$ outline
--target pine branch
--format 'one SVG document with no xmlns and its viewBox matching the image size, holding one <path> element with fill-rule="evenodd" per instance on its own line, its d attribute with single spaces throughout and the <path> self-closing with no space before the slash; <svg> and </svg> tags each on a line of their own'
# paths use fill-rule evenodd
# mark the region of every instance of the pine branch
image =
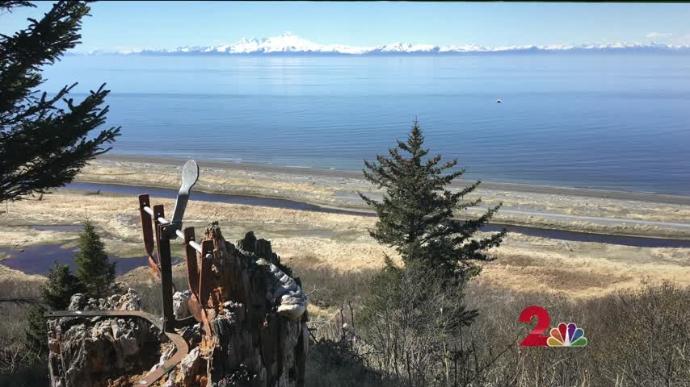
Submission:
<svg viewBox="0 0 690 387">
<path fill-rule="evenodd" d="M 0 57 L 2 64 L 0 74 L 0 112 L 16 111 L 24 106 L 19 102 L 25 100 L 42 81 L 42 77 L 38 71 L 40 66 L 53 63 L 66 51 L 76 46 L 81 36 L 78 32 L 81 25 L 81 18 L 87 14 L 89 9 L 85 3 L 70 1 L 61 1 L 54 4 L 50 11 L 39 21 L 33 19 L 29 19 L 31 23 L 28 28 L 20 31 L 11 36 L 4 36 L 0 42 Z"/>
<path fill-rule="evenodd" d="M 20 7 L 35 7 L 35 5 L 28 1 L 20 0 L 1 0 L 0 3 L 0 11 L 3 10 L 8 12 L 12 12 L 13 8 Z"/>
<path fill-rule="evenodd" d="M 120 127 L 111 127 L 92 135 L 93 130 L 105 123 L 109 107 L 103 105 L 109 91 L 102 85 L 78 103 L 68 96 L 75 84 L 63 87 L 56 95 L 50 97 L 45 93 L 40 94 L 34 89 L 43 82 L 40 72 L 40 66 L 57 61 L 64 52 L 79 43 L 81 20 L 90 11 L 86 3 L 74 1 L 58 1 L 39 21 L 31 19 L 29 27 L 10 36 L 3 36 L 0 43 L 0 200 L 19 200 L 24 195 L 43 192 L 70 182 L 89 160 L 111 149 L 110 145 L 120 133 Z M 8 4 L 13 8 L 19 3 Z"/>
</svg>

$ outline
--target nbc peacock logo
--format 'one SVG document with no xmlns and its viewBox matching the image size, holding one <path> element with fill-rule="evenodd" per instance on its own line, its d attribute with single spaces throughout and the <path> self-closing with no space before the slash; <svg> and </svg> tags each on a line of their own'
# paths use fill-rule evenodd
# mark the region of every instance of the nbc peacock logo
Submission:
<svg viewBox="0 0 690 387">
<path fill-rule="evenodd" d="M 550 331 L 550 335 L 547 340 L 547 346 L 552 347 L 583 347 L 588 344 L 588 340 L 584 335 L 584 331 L 582 328 L 578 328 L 575 323 L 561 323 L 556 327 L 552 328 Z"/>
<path fill-rule="evenodd" d="M 533 328 L 525 338 L 521 341 L 520 345 L 524 347 L 547 347 L 554 348 L 577 347 L 584 347 L 588 345 L 588 340 L 585 336 L 584 330 L 572 322 L 566 323 L 562 322 L 556 327 L 550 328 L 548 337 L 545 333 L 550 326 L 551 319 L 547 310 L 541 306 L 533 305 L 524 309 L 521 313 L 518 321 L 527 324 L 531 324 L 533 320 L 537 322 Z"/>
</svg>

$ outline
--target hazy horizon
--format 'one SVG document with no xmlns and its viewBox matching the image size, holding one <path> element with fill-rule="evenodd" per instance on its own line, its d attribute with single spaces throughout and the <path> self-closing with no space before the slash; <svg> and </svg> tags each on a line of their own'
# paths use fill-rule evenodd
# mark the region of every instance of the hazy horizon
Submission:
<svg viewBox="0 0 690 387">
<path fill-rule="evenodd" d="M 310 2 L 274 3 L 268 2 L 97 2 L 90 5 L 92 16 L 83 20 L 82 43 L 73 52 L 174 49 L 180 47 L 227 45 L 245 39 L 273 37 L 288 32 L 319 43 L 366 47 L 379 46 L 399 42 L 421 45 L 474 45 L 486 47 L 606 44 L 647 44 L 690 45 L 690 4 L 524 3 L 454 3 L 376 2 L 372 3 Z M 26 17 L 38 18 L 50 8 L 51 2 L 37 3 L 37 8 L 22 8 L 4 14 L 0 33 L 9 34 L 27 25 Z"/>
</svg>

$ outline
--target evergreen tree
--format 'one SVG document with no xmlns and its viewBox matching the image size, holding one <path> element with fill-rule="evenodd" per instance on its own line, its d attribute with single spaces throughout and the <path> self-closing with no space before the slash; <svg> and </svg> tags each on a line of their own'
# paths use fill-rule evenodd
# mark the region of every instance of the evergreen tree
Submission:
<svg viewBox="0 0 690 387">
<path fill-rule="evenodd" d="M 67 308 L 72 295 L 81 291 L 82 287 L 78 279 L 70 271 L 68 266 L 55 263 L 48 274 L 48 281 L 41 287 L 42 304 L 31 305 L 27 315 L 28 324 L 26 330 L 26 337 L 29 348 L 38 356 L 44 356 L 47 352 L 47 323 L 43 313 L 49 310 L 62 310 Z"/>
<path fill-rule="evenodd" d="M 80 102 L 76 102 L 67 95 L 76 84 L 64 87 L 54 95 L 49 96 L 36 90 L 44 81 L 40 71 L 42 66 L 55 63 L 65 52 L 79 43 L 82 18 L 88 14 L 89 8 L 85 2 L 69 1 L 59 1 L 39 20 L 29 19 L 29 26 L 10 36 L 0 34 L 0 201 L 20 199 L 24 195 L 44 192 L 48 189 L 61 186 L 71 181 L 88 160 L 109 150 L 106 144 L 112 143 L 119 134 L 119 128 L 112 127 L 93 134 L 93 130 L 105 122 L 108 108 L 102 104 L 109 91 L 102 85 Z M 11 11 L 16 7 L 33 5 L 26 1 L 0 1 L 0 11 Z"/>
<path fill-rule="evenodd" d="M 456 169 L 457 160 L 442 162 L 442 155 L 427 157 L 429 150 L 423 147 L 424 137 L 416 120 L 406 142 L 398 141 L 397 147 L 389 149 L 389 156 L 378 155 L 375 162 L 365 161 L 364 175 L 367 180 L 384 189 L 383 201 L 376 201 L 360 193 L 363 200 L 377 211 L 378 221 L 369 234 L 380 242 L 396 248 L 406 265 L 433 271 L 446 279 L 464 278 L 477 273 L 476 267 L 471 264 L 471 260 L 487 260 L 486 249 L 498 246 L 506 231 L 499 232 L 482 239 L 473 239 L 474 234 L 498 211 L 500 205 L 490 208 L 482 215 L 477 218 L 463 220 L 458 218 L 459 212 L 479 204 L 481 199 L 466 201 L 465 196 L 479 187 L 480 181 L 454 192 L 447 188 L 453 181 L 464 173 L 463 169 Z"/>
<path fill-rule="evenodd" d="M 82 291 L 82 286 L 78 278 L 70 272 L 69 266 L 56 263 L 48 274 L 48 280 L 41 290 L 42 298 L 45 304 L 50 308 L 54 310 L 65 310 L 69 305 L 71 296 Z"/>
<path fill-rule="evenodd" d="M 75 261 L 77 265 L 77 276 L 84 289 L 85 293 L 90 297 L 95 298 L 101 298 L 107 295 L 115 279 L 115 264 L 110 262 L 104 250 L 104 246 L 94 227 L 90 221 L 86 221 L 83 232 L 80 234 L 79 243 L 79 251 L 76 256 Z"/>
<path fill-rule="evenodd" d="M 467 308 L 463 303 L 465 279 L 478 273 L 478 268 L 471 261 L 489 259 L 485 250 L 500 244 L 505 232 L 494 233 L 485 238 L 474 239 L 475 234 L 498 210 L 500 206 L 490 208 L 478 218 L 459 219 L 460 212 L 479 204 L 480 200 L 468 200 L 464 197 L 478 188 L 480 181 L 456 191 L 451 191 L 448 186 L 465 171 L 456 169 L 457 160 L 443 162 L 440 154 L 429 158 L 420 126 L 415 122 L 406 142 L 398 141 L 397 147 L 389 149 L 388 156 L 379 155 L 374 163 L 365 161 L 364 177 L 384 191 L 382 201 L 374 200 L 360 193 L 363 200 L 377 211 L 378 221 L 369 234 L 381 243 L 394 247 L 401 256 L 405 264 L 403 268 L 397 268 L 387 256 L 384 270 L 373 278 L 370 291 L 363 301 L 361 319 L 365 341 L 371 346 L 382 368 L 411 385 L 455 385 L 453 381 L 464 369 L 451 369 L 450 360 L 455 352 L 467 350 L 463 347 L 464 327 L 470 325 L 478 312 Z"/>
<path fill-rule="evenodd" d="M 47 321 L 43 314 L 49 310 L 46 306 L 40 304 L 36 304 L 29 307 L 26 317 L 27 324 L 25 330 L 26 344 L 35 359 L 44 358 L 48 351 L 48 344 Z"/>
</svg>

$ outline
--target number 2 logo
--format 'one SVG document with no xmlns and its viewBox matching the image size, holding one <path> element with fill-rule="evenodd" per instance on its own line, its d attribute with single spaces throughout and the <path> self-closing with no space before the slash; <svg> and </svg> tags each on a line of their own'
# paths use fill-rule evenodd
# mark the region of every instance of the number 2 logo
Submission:
<svg viewBox="0 0 690 387">
<path fill-rule="evenodd" d="M 532 305 L 523 309 L 519 317 L 518 321 L 523 323 L 530 324 L 534 318 L 536 319 L 536 323 L 534 327 L 526 337 L 521 341 L 520 345 L 528 347 L 547 347 L 548 336 L 544 333 L 550 328 L 551 319 L 547 310 L 540 306 Z"/>
</svg>

